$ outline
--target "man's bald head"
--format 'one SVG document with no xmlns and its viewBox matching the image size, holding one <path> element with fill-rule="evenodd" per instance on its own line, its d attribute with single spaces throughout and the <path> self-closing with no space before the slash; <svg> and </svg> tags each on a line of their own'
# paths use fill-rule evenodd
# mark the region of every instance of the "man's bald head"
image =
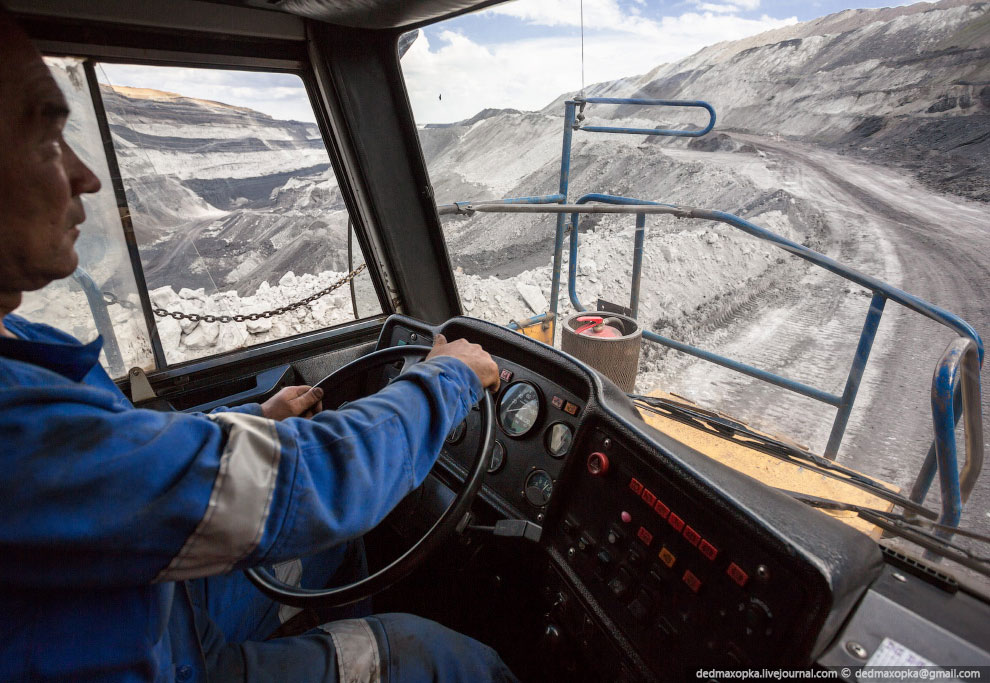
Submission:
<svg viewBox="0 0 990 683">
<path fill-rule="evenodd" d="M 69 113 L 67 102 L 38 51 L 10 14 L 0 7 L 0 241 L 5 246 L 0 253 L 0 317 L 19 305 L 22 292 L 41 288 L 50 281 L 70 275 L 79 261 L 73 245 L 80 232 L 77 227 L 86 219 L 80 195 L 100 189 L 99 181 L 65 142 L 62 132 Z"/>
</svg>

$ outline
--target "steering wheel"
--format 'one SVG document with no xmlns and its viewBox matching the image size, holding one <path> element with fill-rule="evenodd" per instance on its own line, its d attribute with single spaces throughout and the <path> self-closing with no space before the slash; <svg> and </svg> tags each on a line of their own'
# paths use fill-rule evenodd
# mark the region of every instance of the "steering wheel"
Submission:
<svg viewBox="0 0 990 683">
<path fill-rule="evenodd" d="M 490 392 L 484 391 L 480 402 L 481 418 L 479 446 L 463 487 L 432 527 L 410 548 L 391 563 L 365 578 L 351 584 L 325 589 L 307 589 L 283 583 L 262 568 L 245 569 L 246 577 L 264 594 L 277 602 L 300 608 L 325 608 L 351 604 L 383 590 L 408 575 L 448 538 L 467 513 L 480 486 L 492 453 L 494 441 L 494 410 Z M 357 359 L 328 376 L 316 385 L 324 390 L 325 409 L 332 409 L 378 390 L 391 378 L 425 357 L 431 348 L 424 346 L 398 346 L 377 351 Z M 334 405 L 325 405 L 329 397 Z"/>
</svg>

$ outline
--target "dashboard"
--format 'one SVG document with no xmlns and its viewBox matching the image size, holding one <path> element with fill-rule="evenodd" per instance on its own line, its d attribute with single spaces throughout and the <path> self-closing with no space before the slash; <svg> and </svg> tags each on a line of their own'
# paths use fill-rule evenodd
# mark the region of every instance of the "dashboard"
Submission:
<svg viewBox="0 0 990 683">
<path fill-rule="evenodd" d="M 496 443 L 479 496 L 501 518 L 531 521 L 542 528 L 539 542 L 545 562 L 540 589 L 548 604 L 548 626 L 572 643 L 576 652 L 593 653 L 587 664 L 613 680 L 658 680 L 692 678 L 699 667 L 806 667 L 822 655 L 883 571 L 885 560 L 875 541 L 845 525 L 708 458 L 645 424 L 623 391 L 572 357 L 500 326 L 469 318 L 454 318 L 438 328 L 395 315 L 384 326 L 378 347 L 430 343 L 435 333 L 480 343 L 499 364 L 501 383 L 496 399 Z M 447 474 L 462 480 L 478 447 L 480 414 L 474 411 L 450 433 L 438 463 Z"/>
</svg>

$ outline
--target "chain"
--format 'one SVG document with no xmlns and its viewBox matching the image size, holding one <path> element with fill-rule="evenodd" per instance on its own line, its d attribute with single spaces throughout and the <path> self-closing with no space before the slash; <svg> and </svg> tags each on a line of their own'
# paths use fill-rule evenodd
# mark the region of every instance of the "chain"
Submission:
<svg viewBox="0 0 990 683">
<path fill-rule="evenodd" d="M 259 313 L 228 315 L 219 315 L 188 313 L 177 311 L 170 311 L 160 308 L 153 308 L 154 314 L 160 317 L 170 317 L 177 320 L 188 320 L 193 322 L 222 323 L 253 321 L 275 317 L 309 304 L 327 295 L 337 289 L 349 283 L 366 268 L 366 264 L 362 264 L 349 273 L 345 277 L 326 288 L 306 298 L 275 309 Z"/>
</svg>

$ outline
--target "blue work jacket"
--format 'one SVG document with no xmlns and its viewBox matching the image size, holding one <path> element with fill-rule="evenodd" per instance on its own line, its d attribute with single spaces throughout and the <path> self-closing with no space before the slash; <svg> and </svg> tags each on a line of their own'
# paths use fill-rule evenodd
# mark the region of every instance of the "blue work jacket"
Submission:
<svg viewBox="0 0 990 683">
<path fill-rule="evenodd" d="M 477 376 L 458 359 L 438 358 L 416 365 L 378 393 L 310 419 L 266 420 L 256 404 L 204 415 L 136 410 L 98 363 L 102 340 L 83 345 L 65 333 L 9 315 L 3 324 L 20 339 L 0 338 L 0 594 L 0 680 L 173 680 L 176 670 L 202 672 L 200 648 L 182 581 L 305 556 L 365 534 L 427 476 L 451 427 L 464 418 L 483 390 Z"/>
</svg>

